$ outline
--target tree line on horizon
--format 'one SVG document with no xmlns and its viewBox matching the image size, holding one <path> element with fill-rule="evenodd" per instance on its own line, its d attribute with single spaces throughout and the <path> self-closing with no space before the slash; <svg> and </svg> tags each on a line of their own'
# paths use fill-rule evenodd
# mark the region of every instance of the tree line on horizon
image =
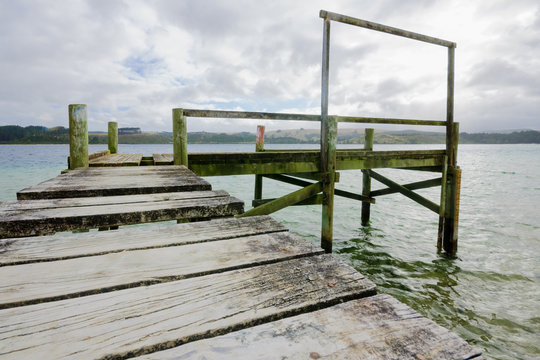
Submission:
<svg viewBox="0 0 540 360">
<path fill-rule="evenodd" d="M 0 126 L 0 144 L 69 144 L 69 129 L 59 126 L 51 128 L 40 126 L 31 126 L 23 127 L 16 125 Z M 460 144 L 497 144 L 540 143 L 540 131 L 530 130 L 526 130 L 509 133 L 460 133 Z M 441 144 L 445 142 L 445 133 L 439 133 L 415 131 L 416 132 L 383 132 L 375 134 L 374 143 L 379 144 Z M 255 134 L 247 132 L 229 133 L 189 132 L 187 142 L 200 144 L 255 143 Z M 172 143 L 172 133 L 167 132 L 147 133 L 123 135 L 119 135 L 119 143 L 126 144 L 161 144 Z M 264 139 L 266 143 L 292 144 L 309 143 L 319 143 L 319 137 L 313 137 L 308 140 L 304 140 L 288 135 L 280 136 L 275 134 Z M 89 133 L 89 144 L 107 144 L 107 133 Z M 338 143 L 347 144 L 363 144 L 363 136 L 340 136 L 338 138 Z"/>
</svg>

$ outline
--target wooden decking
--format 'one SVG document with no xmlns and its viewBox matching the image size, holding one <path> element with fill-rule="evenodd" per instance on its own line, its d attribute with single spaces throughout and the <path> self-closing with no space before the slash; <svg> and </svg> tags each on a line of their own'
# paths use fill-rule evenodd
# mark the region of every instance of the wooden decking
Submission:
<svg viewBox="0 0 540 360">
<path fill-rule="evenodd" d="M 117 359 L 137 357 L 144 359 L 313 359 L 323 358 L 344 359 L 468 359 L 480 357 L 480 353 L 458 337 L 387 295 L 376 295 L 375 285 L 352 268 L 318 247 L 290 232 L 270 217 L 223 218 L 180 224 L 158 224 L 107 231 L 24 237 L 5 224 L 17 216 L 62 225 L 49 231 L 69 230 L 72 223 L 91 228 L 98 224 L 112 225 L 108 218 L 135 219 L 139 222 L 157 220 L 138 206 L 164 206 L 169 219 L 207 219 L 233 215 L 242 211 L 242 205 L 222 191 L 191 189 L 173 192 L 167 186 L 171 178 L 198 180 L 196 176 L 184 168 L 167 166 L 177 171 L 175 176 L 163 176 L 163 193 L 156 182 L 162 169 L 158 167 L 117 168 L 74 171 L 20 192 L 37 200 L 25 200 L 3 204 L 0 227 L 7 238 L 0 240 L 0 358 L 5 359 Z M 207 203 L 210 192 L 234 205 L 219 212 Z M 128 187 L 127 195 L 112 195 L 108 192 L 122 175 Z M 104 181 L 82 181 L 78 198 L 63 195 L 77 193 L 75 181 L 96 176 Z M 51 212 L 62 208 L 66 215 L 61 221 Z M 20 228 L 36 229 L 36 224 L 30 222 Z M 155 187 L 141 186 L 144 178 Z M 198 178 L 202 187 L 209 184 Z M 124 219 L 113 223 L 122 226 Z M 42 231 L 30 230 L 32 235 Z M 115 211 L 104 211 L 115 206 Z"/>
</svg>

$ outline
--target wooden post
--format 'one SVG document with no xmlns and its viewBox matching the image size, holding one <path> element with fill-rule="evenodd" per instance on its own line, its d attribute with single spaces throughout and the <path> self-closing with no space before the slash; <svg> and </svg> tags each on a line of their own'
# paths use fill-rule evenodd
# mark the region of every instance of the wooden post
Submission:
<svg viewBox="0 0 540 360">
<path fill-rule="evenodd" d="M 81 167 L 88 167 L 88 141 L 87 118 L 87 108 L 85 104 L 71 104 L 69 107 L 69 120 L 70 154 L 69 169 L 75 169 Z"/>
<path fill-rule="evenodd" d="M 187 138 L 187 128 L 186 119 L 183 114 L 183 109 L 179 108 L 172 110 L 173 118 L 173 145 L 174 161 L 174 165 L 183 165 L 188 166 Z"/>
<path fill-rule="evenodd" d="M 329 78 L 329 62 L 330 40 L 330 20 L 325 18 L 324 20 L 323 35 L 322 70 L 321 93 L 321 148 L 320 159 L 321 157 L 320 169 L 323 174 L 323 193 L 322 214 L 321 237 L 321 247 L 328 253 L 332 252 L 333 232 L 333 211 L 336 152 L 337 126 L 337 118 L 328 116 Z"/>
<path fill-rule="evenodd" d="M 370 202 L 362 202 L 361 215 L 361 222 L 362 226 L 368 226 L 370 219 Z M 371 189 L 371 178 L 368 172 L 363 172 L 362 191 L 362 196 L 370 197 Z M 374 129 L 365 129 L 365 134 L 364 149 L 367 150 L 372 151 L 373 147 Z"/>
<path fill-rule="evenodd" d="M 110 154 L 116 154 L 118 151 L 118 126 L 117 122 L 108 122 L 108 147 Z"/>
<path fill-rule="evenodd" d="M 447 171 L 445 210 L 443 228 L 442 249 L 451 256 L 453 256 L 457 253 L 458 241 L 458 228 L 459 202 L 461 178 L 461 170 L 456 166 L 450 165 L 450 159 Z M 452 153 L 454 154 L 453 161 L 457 162 L 457 149 L 459 137 L 459 124 L 454 122 L 453 126 L 452 139 Z"/>
<path fill-rule="evenodd" d="M 259 125 L 257 126 L 256 141 L 256 146 L 255 151 L 260 152 L 264 151 L 264 140 L 265 126 Z M 257 174 L 255 177 L 254 200 L 262 200 L 263 179 L 263 175 Z"/>
</svg>

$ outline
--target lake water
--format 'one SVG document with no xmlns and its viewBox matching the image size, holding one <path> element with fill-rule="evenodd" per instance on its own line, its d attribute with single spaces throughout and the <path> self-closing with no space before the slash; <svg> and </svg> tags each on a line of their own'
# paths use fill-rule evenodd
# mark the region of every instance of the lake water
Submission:
<svg viewBox="0 0 540 360">
<path fill-rule="evenodd" d="M 391 294 L 434 321 L 458 334 L 472 344 L 482 349 L 487 359 L 540 359 L 540 145 L 463 145 L 459 148 L 458 163 L 463 170 L 462 180 L 458 259 L 449 259 L 436 253 L 438 216 L 398 194 L 378 198 L 376 204 L 372 206 L 371 227 L 360 226 L 360 202 L 336 197 L 334 232 L 334 253 L 376 283 L 380 292 Z M 57 175 L 66 167 L 68 145 L 0 145 L 0 201 L 16 200 L 16 191 Z M 320 231 L 321 206 L 287 208 L 272 215 L 294 232 L 318 244 Z M 253 176 L 208 177 L 214 189 L 222 189 L 245 201 L 248 209 L 253 193 Z M 417 181 L 437 176 L 428 173 L 389 169 L 380 172 L 402 183 Z M 189 145 L 189 152 L 253 151 L 255 145 Z M 120 145 L 120 151 L 126 153 L 172 153 L 172 145 Z M 361 193 L 361 173 L 357 171 L 344 171 L 337 188 Z M 264 179 L 264 198 L 275 197 L 297 189 L 293 186 Z M 438 203 L 439 188 L 419 191 Z M 375 145 L 375 150 L 413 149 L 407 145 L 391 146 Z M 103 145 L 90 145 L 90 152 L 105 149 Z M 414 148 L 442 148 L 439 146 L 415 146 Z M 292 146 L 267 145 L 276 148 L 291 148 Z M 383 186 L 373 180 L 373 189 Z M 293 146 L 306 148 L 314 146 Z"/>
</svg>

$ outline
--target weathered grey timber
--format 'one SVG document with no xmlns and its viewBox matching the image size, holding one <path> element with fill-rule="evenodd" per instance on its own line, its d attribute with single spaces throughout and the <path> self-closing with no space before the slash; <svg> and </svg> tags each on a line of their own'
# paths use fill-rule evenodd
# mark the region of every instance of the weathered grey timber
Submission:
<svg viewBox="0 0 540 360">
<path fill-rule="evenodd" d="M 86 105 L 82 104 L 72 104 L 68 106 L 69 120 L 70 150 L 70 162 L 69 167 L 72 169 L 88 166 L 88 141 L 87 118 L 87 112 Z"/>
<path fill-rule="evenodd" d="M 429 43 L 452 48 L 456 47 L 456 43 L 417 33 L 372 22 L 360 19 L 323 10 L 320 10 L 320 17 L 326 21 L 331 20 L 340 22 L 369 29 L 412 39 Z"/>
<path fill-rule="evenodd" d="M 201 222 L 187 223 L 179 225 L 161 225 L 155 224 L 149 227 L 125 228 L 121 232 L 115 231 L 110 232 L 62 233 L 48 236 L 11 239 L 0 239 L 0 267 L 2 266 L 71 259 L 81 257 L 107 254 L 125 251 L 159 248 L 200 243 L 209 241 L 224 240 L 239 237 L 282 232 L 288 229 L 268 216 L 255 216 L 239 219 L 227 218 Z"/>
<path fill-rule="evenodd" d="M 0 322 L 2 326 L 2 347 L 0 354 L 3 358 L 52 358 L 56 359 L 77 358 L 127 357 L 165 349 L 191 341 L 214 336 L 288 316 L 337 304 L 349 300 L 374 295 L 375 286 L 352 268 L 338 261 L 330 255 L 321 255 L 260 266 L 159 284 L 58 301 L 0 310 Z"/>
<path fill-rule="evenodd" d="M 337 360 L 354 359 L 372 360 L 389 359 L 451 359 L 456 360 L 481 359 L 481 353 L 456 336 L 390 296 L 383 294 L 351 301 L 320 310 L 234 332 L 213 338 L 193 342 L 172 349 L 141 356 L 139 360 L 208 359 L 292 359 L 333 359 Z"/>
<path fill-rule="evenodd" d="M 323 253 L 321 249 L 288 232 L 273 233 L 242 237 L 233 241 L 225 240 L 165 247 L 117 252 L 94 256 L 80 257 L 56 262 L 53 269 L 50 262 L 35 263 L 25 265 L 0 267 L 0 278 L 2 278 L 2 296 L 0 300 L 0 308 L 14 307 L 49 301 L 71 298 L 94 294 L 194 277 L 265 264 Z M 126 237 L 122 231 L 117 231 L 115 242 L 122 242 Z M 163 236 L 157 229 L 149 238 Z M 179 259 L 189 259 L 189 261 L 179 261 Z"/>
<path fill-rule="evenodd" d="M 112 154 L 116 154 L 118 151 L 118 123 L 116 122 L 108 122 L 108 149 L 111 155 Z"/>
<path fill-rule="evenodd" d="M 92 168 L 82 168 L 65 173 L 56 177 L 20 191 L 16 194 L 19 200 L 32 199 L 44 199 L 80 197 L 146 194 L 165 192 L 211 190 L 211 185 L 183 166 L 146 166 L 144 167 Z"/>
<path fill-rule="evenodd" d="M 173 165 L 174 161 L 174 159 L 173 154 L 154 154 L 152 155 L 155 166 L 156 165 Z"/>
<path fill-rule="evenodd" d="M 140 166 L 143 154 L 142 153 L 134 154 L 115 154 L 111 153 L 111 154 L 96 158 L 89 161 L 89 166 L 94 167 L 110 167 L 133 166 Z"/>
<path fill-rule="evenodd" d="M 49 234 L 57 232 L 134 224 L 141 223 L 185 219 L 194 219 L 213 218 L 236 215 L 243 212 L 243 202 L 223 192 L 205 191 L 205 192 L 148 194 L 149 195 L 129 195 L 109 197 L 34 200 L 2 203 L 0 207 L 0 238 L 33 236 Z"/>
</svg>

